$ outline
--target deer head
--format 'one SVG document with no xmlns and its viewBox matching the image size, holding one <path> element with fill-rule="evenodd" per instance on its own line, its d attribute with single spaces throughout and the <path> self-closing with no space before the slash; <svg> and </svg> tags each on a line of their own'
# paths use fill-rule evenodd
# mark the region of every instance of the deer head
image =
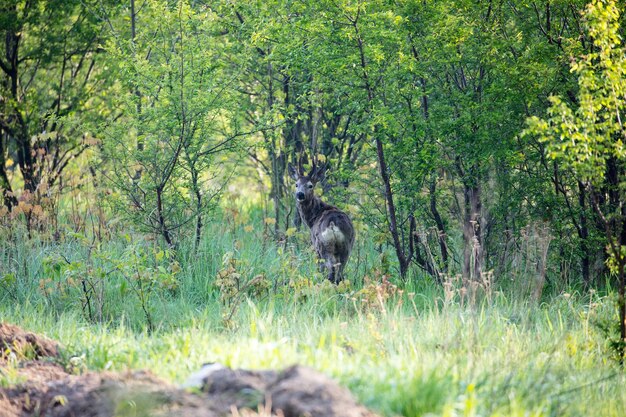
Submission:
<svg viewBox="0 0 626 417">
<path fill-rule="evenodd" d="M 315 160 L 312 165 L 311 170 L 308 174 L 305 174 L 302 165 L 302 157 L 299 161 L 297 170 L 291 163 L 288 166 L 288 172 L 290 176 L 295 182 L 295 195 L 296 199 L 300 204 L 312 200 L 314 196 L 314 188 L 316 184 L 324 179 L 326 169 L 326 165 L 317 166 Z"/>
</svg>

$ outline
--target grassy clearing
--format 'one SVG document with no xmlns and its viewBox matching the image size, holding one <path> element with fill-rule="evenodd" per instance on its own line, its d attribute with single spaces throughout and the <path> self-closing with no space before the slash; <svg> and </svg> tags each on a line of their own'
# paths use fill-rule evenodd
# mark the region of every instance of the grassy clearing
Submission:
<svg viewBox="0 0 626 417">
<path fill-rule="evenodd" d="M 257 368 L 280 368 L 293 363 L 307 364 L 331 375 L 350 388 L 364 403 L 386 415 L 420 416 L 430 413 L 437 415 L 588 415 L 621 416 L 626 410 L 626 394 L 623 390 L 624 376 L 606 357 L 604 342 L 589 324 L 603 304 L 590 305 L 569 299 L 555 298 L 551 306 L 535 307 L 503 303 L 464 309 L 457 305 L 415 311 L 393 300 L 385 310 L 362 312 L 348 301 L 320 297 L 289 305 L 271 299 L 261 303 L 245 302 L 236 315 L 234 329 L 224 330 L 216 315 L 186 311 L 178 328 L 162 328 L 150 334 L 120 325 L 92 325 L 73 312 L 52 316 L 31 305 L 1 307 L 2 318 L 64 342 L 67 356 L 82 356 L 83 365 L 90 369 L 128 369 L 147 368 L 170 381 L 181 382 L 204 362 L 217 361 L 234 367 Z M 334 303 L 337 309 L 319 313 L 322 303 Z"/>
<path fill-rule="evenodd" d="M 626 416 L 625 375 L 611 359 L 606 341 L 594 323 L 614 313 L 611 299 L 596 293 L 583 297 L 566 294 L 546 294 L 541 305 L 491 289 L 474 303 L 461 296 L 463 288 L 443 289 L 424 278 L 398 288 L 381 280 L 386 273 L 384 257 L 361 241 L 347 274 L 356 278 L 350 287 L 336 288 L 325 283 L 315 270 L 304 232 L 286 247 L 273 245 L 260 228 L 249 231 L 249 222 L 212 224 L 196 254 L 191 247 L 180 247 L 175 262 L 181 265 L 176 288 L 153 287 L 146 305 L 156 325 L 150 333 L 137 294 L 122 287 L 137 284 L 114 272 L 101 277 L 95 271 L 106 268 L 111 259 L 125 259 L 129 247 L 139 244 L 132 239 L 105 243 L 92 250 L 78 235 L 61 243 L 4 243 L 1 276 L 5 277 L 0 296 L 0 318 L 63 342 L 65 359 L 85 369 L 150 369 L 165 379 L 179 383 L 206 362 L 219 362 L 235 368 L 281 368 L 294 363 L 306 364 L 327 373 L 352 390 L 362 402 L 386 416 L 402 415 L 481 416 Z M 102 320 L 88 320 L 79 275 L 83 274 L 102 287 Z M 216 285 L 216 276 L 233 264 L 233 272 L 224 273 L 229 279 L 237 273 L 242 283 L 237 291 Z M 140 242 L 147 256 L 130 259 L 158 266 L 171 261 L 151 259 L 154 242 Z M 76 271 L 70 267 L 51 268 L 49 259 L 59 254 L 81 264 Z M 268 285 L 249 291 L 246 283 L 260 274 Z M 53 280 L 42 286 L 47 274 L 54 274 Z"/>
</svg>

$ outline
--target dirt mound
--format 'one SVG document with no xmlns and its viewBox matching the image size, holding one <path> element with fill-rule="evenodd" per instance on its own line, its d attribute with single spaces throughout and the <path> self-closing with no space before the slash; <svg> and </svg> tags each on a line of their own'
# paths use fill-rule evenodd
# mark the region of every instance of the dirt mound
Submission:
<svg viewBox="0 0 626 417">
<path fill-rule="evenodd" d="M 280 373 L 277 380 L 270 388 L 273 409 L 283 411 L 285 417 L 315 416 L 372 417 L 376 415 L 358 404 L 350 392 L 326 376 L 310 368 L 299 366 L 293 366 Z"/>
<path fill-rule="evenodd" d="M 201 379 L 193 384 L 199 388 L 214 401 L 215 405 L 223 412 L 227 412 L 233 407 L 237 409 L 249 409 L 256 410 L 265 403 L 269 385 L 275 381 L 277 373 L 273 371 L 255 371 L 227 368 L 219 364 L 214 364 L 209 366 L 205 366 L 198 374 Z"/>
<path fill-rule="evenodd" d="M 157 378 L 148 372 L 139 371 L 135 372 L 119 373 L 108 372 L 98 373 L 91 372 L 80 376 L 68 374 L 56 364 L 40 362 L 42 363 L 29 363 L 16 371 L 25 379 L 12 387 L 4 389 L 0 388 L 0 416 L 7 417 L 45 416 L 50 417 L 70 417 L 153 416 L 165 417 L 184 416 L 215 417 L 219 415 L 208 399 L 181 390 Z"/>
<path fill-rule="evenodd" d="M 0 359 L 4 357 L 7 349 L 23 357 L 32 357 L 36 358 L 49 357 L 54 357 L 58 355 L 58 344 L 55 342 L 30 332 L 27 332 L 16 326 L 4 323 L 0 323 Z"/>
<path fill-rule="evenodd" d="M 202 390 L 212 398 L 222 411 L 227 410 L 232 406 L 239 408 L 262 409 L 270 408 L 274 412 L 287 417 L 309 416 L 314 417 L 363 417 L 376 415 L 358 404 L 350 392 L 326 376 L 310 368 L 298 365 L 290 367 L 279 373 L 272 371 L 259 371 L 235 370 L 214 364 L 205 367 L 206 371 L 201 384 Z"/>
<path fill-rule="evenodd" d="M 356 402 L 349 391 L 315 370 L 300 366 L 293 366 L 281 372 L 265 371 L 233 370 L 218 364 L 207 365 L 190 377 L 187 387 L 197 387 L 194 393 L 174 386 L 145 371 L 88 373 L 81 375 L 69 374 L 62 366 L 47 359 L 0 362 L 0 417 L 23 417 L 30 416 L 69 417 L 156 416 L 161 417 L 194 416 L 202 417 L 239 416 L 252 416 L 317 417 L 374 417 L 375 415 Z M 26 332 L 14 326 L 0 324 L 0 340 L 7 346 L 22 346 L 26 342 L 39 358 L 47 354 L 58 355 L 58 347 L 56 343 Z M 238 412 L 244 410 L 264 410 L 260 415 L 252 411 Z"/>
</svg>

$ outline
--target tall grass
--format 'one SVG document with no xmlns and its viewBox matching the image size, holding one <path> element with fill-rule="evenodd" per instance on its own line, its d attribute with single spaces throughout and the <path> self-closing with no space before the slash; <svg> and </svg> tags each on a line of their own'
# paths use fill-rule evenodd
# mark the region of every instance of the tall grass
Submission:
<svg viewBox="0 0 626 417">
<path fill-rule="evenodd" d="M 97 320 L 85 313 L 81 285 L 60 287 L 58 293 L 42 291 L 41 281 L 55 271 L 46 260 L 57 255 L 80 263 L 86 273 L 109 266 L 111 259 L 123 259 L 130 245 L 158 249 L 156 242 L 140 240 L 138 236 L 92 244 L 92 240 L 68 234 L 63 241 L 0 238 L 0 318 L 62 341 L 64 359 L 87 369 L 149 369 L 165 379 L 179 383 L 205 362 L 218 362 L 238 368 L 281 368 L 294 363 L 309 365 L 333 377 L 352 390 L 362 402 L 384 415 L 424 416 L 619 416 L 626 415 L 625 375 L 611 358 L 605 338 L 594 324 L 612 314 L 613 308 L 608 296 L 597 293 L 585 296 L 566 293 L 544 293 L 541 302 L 517 297 L 497 285 L 471 302 L 460 303 L 466 289 L 455 287 L 442 288 L 420 274 L 405 283 L 395 281 L 394 269 L 386 266 L 378 248 L 362 238 L 347 271 L 352 285 L 336 288 L 326 283 L 317 270 L 304 230 L 281 245 L 274 243 L 257 212 L 248 218 L 210 223 L 198 249 L 184 239 L 170 261 L 180 264 L 176 287 L 155 289 L 148 306 L 156 325 L 149 331 L 141 305 L 132 292 L 122 290 L 126 279 L 114 272 L 103 277 L 103 316 Z M 215 278 L 231 264 L 242 283 L 260 275 L 269 285 L 256 292 L 239 291 L 227 297 Z M 67 280 L 68 273 L 65 269 L 54 280 Z"/>
<path fill-rule="evenodd" d="M 190 309 L 178 313 L 178 326 L 163 327 L 150 334 L 118 324 L 93 325 L 75 310 L 52 316 L 30 304 L 19 306 L 3 305 L 0 309 L 2 318 L 64 342 L 66 357 L 79 356 L 88 369 L 124 369 L 147 368 L 168 380 L 181 382 L 203 363 L 216 361 L 234 367 L 257 368 L 281 368 L 295 362 L 312 366 L 336 378 L 354 392 L 361 401 L 385 415 L 417 416 L 432 413 L 436 415 L 590 415 L 622 416 L 626 410 L 626 395 L 623 390 L 624 373 L 607 358 L 603 339 L 595 332 L 591 322 L 603 305 L 591 306 L 581 300 L 554 298 L 554 305 L 535 306 L 510 303 L 502 300 L 493 304 L 462 308 L 455 304 L 441 308 L 411 309 L 390 299 L 385 313 L 379 310 L 362 311 L 347 299 L 318 297 L 291 303 L 270 299 L 260 302 L 246 301 L 234 317 L 235 325 L 228 329 L 221 327 L 219 315 L 209 306 L 200 312 Z M 318 311 L 326 303 L 334 304 L 335 308 Z"/>
</svg>

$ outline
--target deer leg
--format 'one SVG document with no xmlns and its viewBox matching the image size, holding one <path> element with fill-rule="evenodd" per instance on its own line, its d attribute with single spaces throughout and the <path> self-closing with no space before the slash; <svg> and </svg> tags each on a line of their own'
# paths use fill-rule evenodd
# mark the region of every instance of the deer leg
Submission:
<svg viewBox="0 0 626 417">
<path fill-rule="evenodd" d="M 332 269 L 332 278 L 328 278 L 335 284 L 337 284 L 342 280 L 339 266 L 337 264 L 333 264 Z"/>
<path fill-rule="evenodd" d="M 331 267 L 328 277 L 328 280 L 334 284 L 336 284 L 337 283 L 335 277 L 335 275 L 336 271 Z"/>
<path fill-rule="evenodd" d="M 332 265 L 332 279 L 330 276 L 329 278 L 333 283 L 338 284 L 344 279 L 344 263 L 337 262 Z"/>
<path fill-rule="evenodd" d="M 344 270 L 348 260 L 348 256 L 344 256 L 346 255 L 341 253 L 335 258 L 337 259 L 335 263 L 334 262 L 334 266 L 336 270 L 336 283 L 340 283 L 344 278 Z"/>
<path fill-rule="evenodd" d="M 331 255 L 327 255 L 324 259 L 325 259 L 325 261 L 323 265 L 326 270 L 328 275 L 327 276 L 328 280 L 334 283 L 336 283 L 336 277 L 335 260 L 333 256 Z"/>
<path fill-rule="evenodd" d="M 331 260 L 327 259 L 327 261 L 325 265 L 326 268 L 328 273 L 328 277 L 327 275 L 328 280 L 334 283 L 335 277 L 335 273 L 333 265 Z"/>
<path fill-rule="evenodd" d="M 341 262 L 343 263 L 339 263 L 335 264 L 336 272 L 336 282 L 337 284 L 341 282 L 344 278 L 344 269 L 345 263 Z"/>
</svg>

